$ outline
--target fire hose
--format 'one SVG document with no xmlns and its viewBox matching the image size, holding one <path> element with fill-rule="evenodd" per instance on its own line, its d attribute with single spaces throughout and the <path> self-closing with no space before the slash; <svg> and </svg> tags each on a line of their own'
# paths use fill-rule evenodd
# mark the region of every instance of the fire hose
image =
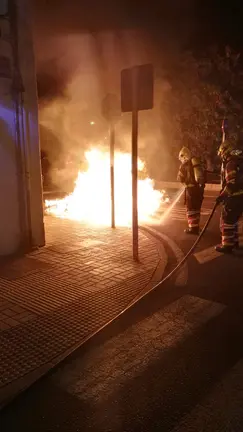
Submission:
<svg viewBox="0 0 243 432">
<path fill-rule="evenodd" d="M 171 278 L 186 262 L 190 256 L 194 251 L 202 238 L 210 223 L 212 219 L 216 209 L 219 204 L 220 203 L 216 202 L 209 216 L 207 221 L 204 226 L 200 234 L 190 249 L 184 257 L 172 271 L 156 285 L 154 286 L 153 290 L 159 287 Z M 225 119 L 224 118 L 222 125 L 222 131 L 223 133 L 222 142 L 224 142 L 226 137 L 227 120 Z"/>
<path fill-rule="evenodd" d="M 92 337 L 99 333 L 101 331 L 106 327 L 111 324 L 115 321 L 122 317 L 122 315 L 137 304 L 145 297 L 150 293 L 167 281 L 183 266 L 198 244 L 203 236 L 208 227 L 218 205 L 218 203 L 215 203 L 215 204 L 208 219 L 201 232 L 196 241 L 195 241 L 193 245 L 185 256 L 175 268 L 160 282 L 147 292 L 142 294 L 137 297 L 112 319 L 107 323 L 94 332 L 90 337 Z"/>
<path fill-rule="evenodd" d="M 202 238 L 208 227 L 214 215 L 216 209 L 218 205 L 218 203 L 216 202 L 202 230 L 200 234 L 190 249 L 184 257 L 172 271 L 156 285 L 153 289 L 155 289 L 159 287 L 164 283 L 167 281 L 183 266 L 190 256 L 194 251 Z"/>
<path fill-rule="evenodd" d="M 200 234 L 190 249 L 184 257 L 172 271 L 158 283 L 155 286 L 145 293 L 140 294 L 140 295 L 133 300 L 123 311 L 119 313 L 115 319 L 117 319 L 123 315 L 127 310 L 134 306 L 145 297 L 153 291 L 154 291 L 158 288 L 159 288 L 166 282 L 174 276 L 178 271 L 186 262 L 197 246 L 202 238 L 208 227 L 213 217 L 217 207 L 219 204 L 216 202 Z M 111 320 L 111 322 L 113 321 L 115 320 Z"/>
</svg>

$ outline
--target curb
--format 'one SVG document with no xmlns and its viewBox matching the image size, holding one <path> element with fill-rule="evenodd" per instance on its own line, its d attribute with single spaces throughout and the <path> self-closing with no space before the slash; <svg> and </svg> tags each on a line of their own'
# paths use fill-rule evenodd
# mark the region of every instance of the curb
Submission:
<svg viewBox="0 0 243 432">
<path fill-rule="evenodd" d="M 62 353 L 49 361 L 42 366 L 13 382 L 8 384 L 0 389 L 0 411 L 7 407 L 11 403 L 29 388 L 59 365 L 63 361 L 95 336 L 102 332 L 106 328 L 116 320 L 153 289 L 162 279 L 167 263 L 167 256 L 161 241 L 152 234 L 147 232 L 142 231 L 144 235 L 152 239 L 156 243 L 160 258 L 160 259 L 149 282 L 146 286 L 130 303 L 127 307 L 102 326 L 90 334 L 85 338 Z"/>
<path fill-rule="evenodd" d="M 177 182 L 168 182 L 164 181 L 166 182 L 157 182 L 158 187 L 162 189 L 167 189 L 165 188 L 172 189 L 178 189 L 180 188 L 180 184 Z M 221 189 L 221 185 L 219 184 L 206 184 L 205 186 L 205 190 L 208 191 L 220 191 Z"/>
<path fill-rule="evenodd" d="M 146 225 L 142 228 L 144 228 L 144 232 L 148 232 L 158 238 L 159 242 L 163 242 L 164 245 L 164 242 L 171 251 L 176 260 L 177 264 L 177 265 L 184 259 L 185 255 L 185 254 L 181 249 L 175 242 L 175 241 L 163 233 L 157 231 L 149 226 Z M 178 288 L 178 286 L 182 287 L 186 285 L 188 280 L 188 266 L 186 262 L 178 272 L 176 279 L 175 284 Z M 167 262 L 168 264 L 168 260 L 167 258 Z"/>
<path fill-rule="evenodd" d="M 156 242 L 158 250 L 160 256 L 160 260 L 156 268 L 150 281 L 144 289 L 135 297 L 131 303 L 131 306 L 135 302 L 141 298 L 141 296 L 144 296 L 152 290 L 162 279 L 166 269 L 168 262 L 168 257 L 163 244 L 163 238 L 159 239 L 159 236 L 158 236 L 151 230 L 146 227 L 141 226 L 139 228 L 142 233 Z"/>
</svg>

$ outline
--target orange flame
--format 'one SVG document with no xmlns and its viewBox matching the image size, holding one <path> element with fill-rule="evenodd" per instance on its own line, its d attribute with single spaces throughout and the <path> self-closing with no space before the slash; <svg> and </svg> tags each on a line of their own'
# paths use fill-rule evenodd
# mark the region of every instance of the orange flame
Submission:
<svg viewBox="0 0 243 432">
<path fill-rule="evenodd" d="M 85 153 L 85 156 L 88 163 L 88 170 L 84 172 L 79 171 L 74 190 L 71 194 L 64 198 L 59 200 L 46 200 L 45 203 L 47 213 L 52 214 L 58 217 L 71 219 L 98 225 L 109 225 L 111 218 L 110 172 L 110 163 L 109 152 L 94 149 Z M 131 164 L 131 156 L 127 153 L 116 152 L 114 164 L 115 180 L 115 213 L 116 225 L 121 226 L 130 226 L 132 218 L 132 187 Z M 140 222 L 148 221 L 153 214 L 157 211 L 164 200 L 164 193 L 153 188 L 153 181 L 149 178 L 142 180 L 138 180 L 138 217 Z M 144 163 L 139 159 L 138 162 L 138 170 L 141 174 L 145 167 Z"/>
</svg>

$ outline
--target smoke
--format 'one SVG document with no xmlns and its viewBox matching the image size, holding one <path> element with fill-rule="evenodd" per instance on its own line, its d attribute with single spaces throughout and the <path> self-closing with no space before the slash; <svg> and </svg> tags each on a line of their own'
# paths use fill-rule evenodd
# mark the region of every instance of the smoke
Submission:
<svg viewBox="0 0 243 432">
<path fill-rule="evenodd" d="M 58 6 L 54 0 L 45 3 L 41 1 L 36 1 L 34 34 L 36 47 L 41 147 L 47 154 L 51 164 L 52 182 L 63 190 L 72 189 L 79 169 L 85 166 L 84 152 L 92 147 L 107 147 L 109 139 L 109 126 L 102 113 L 102 102 L 107 93 L 115 94 L 119 100 L 120 94 L 120 73 L 123 68 L 145 63 L 162 64 L 168 52 L 174 49 L 175 39 L 166 39 L 166 43 L 156 45 L 153 32 L 148 29 L 142 30 L 138 28 L 137 17 L 130 2 L 130 16 L 136 21 L 131 24 L 127 17 L 128 2 L 110 2 L 108 8 L 103 2 L 101 7 L 91 1 L 88 7 L 81 11 L 80 2 L 72 1 L 72 7 L 67 6 L 68 2 L 58 0 Z M 159 180 L 171 172 L 172 159 L 169 140 L 164 131 L 161 107 L 164 93 L 168 91 L 166 80 L 160 77 L 155 81 L 155 105 L 153 110 L 139 113 L 139 155 L 145 160 L 149 175 Z M 131 151 L 131 118 L 129 114 L 124 114 L 118 120 L 116 126 L 116 148 L 125 151 Z M 140 6 L 142 19 L 146 16 L 143 1 Z M 149 26 L 154 22 L 150 12 Z M 124 28 L 124 23 L 128 23 L 128 28 Z"/>
</svg>

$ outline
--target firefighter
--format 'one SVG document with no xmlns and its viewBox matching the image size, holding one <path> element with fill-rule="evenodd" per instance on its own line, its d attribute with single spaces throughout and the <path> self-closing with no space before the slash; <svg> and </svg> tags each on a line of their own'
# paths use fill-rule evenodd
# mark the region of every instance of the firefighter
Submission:
<svg viewBox="0 0 243 432">
<path fill-rule="evenodd" d="M 199 228 L 200 216 L 201 208 L 204 196 L 205 180 L 205 171 L 200 159 L 192 157 L 191 153 L 189 149 L 183 146 L 179 154 L 179 159 L 181 163 L 178 174 L 177 179 L 179 181 L 185 186 L 185 202 L 187 209 L 188 228 L 185 231 L 185 233 L 199 235 Z"/>
<path fill-rule="evenodd" d="M 222 161 L 221 170 L 221 179 L 222 189 L 220 194 L 217 199 L 217 203 L 222 203 L 223 205 L 221 216 L 220 226 L 222 239 L 220 245 L 216 246 L 216 251 L 223 253 L 231 253 L 233 249 L 239 247 L 238 234 L 238 222 L 243 212 L 243 151 L 230 143 L 230 142 L 226 140 L 220 145 L 218 153 Z"/>
</svg>

